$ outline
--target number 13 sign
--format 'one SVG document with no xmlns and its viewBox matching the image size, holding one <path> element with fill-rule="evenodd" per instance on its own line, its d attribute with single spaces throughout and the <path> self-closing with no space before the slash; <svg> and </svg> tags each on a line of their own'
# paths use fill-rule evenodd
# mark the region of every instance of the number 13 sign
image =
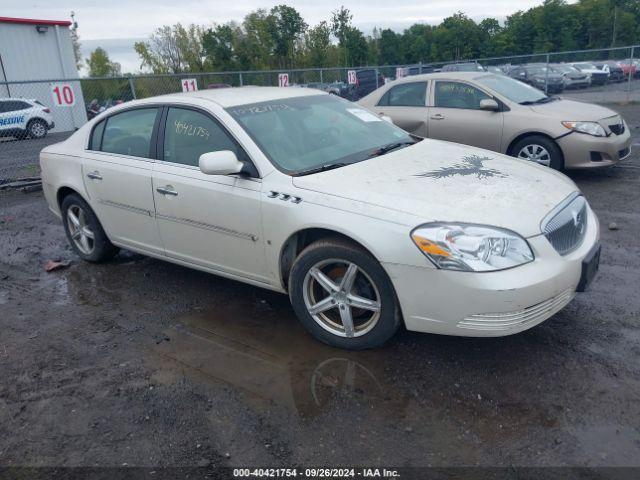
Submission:
<svg viewBox="0 0 640 480">
<path fill-rule="evenodd" d="M 187 79 L 183 79 L 181 83 L 183 93 L 184 92 L 189 92 L 198 91 L 197 80 L 194 78 L 189 78 Z"/>
</svg>

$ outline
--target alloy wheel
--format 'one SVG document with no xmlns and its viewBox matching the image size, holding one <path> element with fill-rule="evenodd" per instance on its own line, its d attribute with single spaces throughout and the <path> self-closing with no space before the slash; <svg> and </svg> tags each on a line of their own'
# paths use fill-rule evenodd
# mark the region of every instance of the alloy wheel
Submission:
<svg viewBox="0 0 640 480">
<path fill-rule="evenodd" d="M 40 122 L 38 121 L 31 124 L 30 129 L 30 135 L 36 138 L 40 138 L 42 137 L 46 134 L 46 130 L 45 126 Z"/>
<path fill-rule="evenodd" d="M 545 166 L 550 166 L 551 162 L 551 156 L 547 149 L 540 145 L 536 144 L 530 144 L 523 147 L 520 151 L 517 156 L 518 158 L 526 160 L 535 162 Z"/>
<path fill-rule="evenodd" d="M 373 329 L 380 319 L 381 303 L 379 289 L 369 275 L 354 263 L 348 261 L 336 259 L 327 259 L 317 263 L 307 271 L 303 284 L 303 298 L 308 312 L 314 320 L 325 330 L 335 335 L 350 338 L 364 335 Z"/>
<path fill-rule="evenodd" d="M 90 228 L 87 222 L 87 216 L 84 210 L 79 205 L 73 204 L 67 210 L 67 223 L 70 235 L 76 247 L 84 254 L 89 255 L 93 252 L 95 245 L 95 237 L 94 233 Z"/>
</svg>

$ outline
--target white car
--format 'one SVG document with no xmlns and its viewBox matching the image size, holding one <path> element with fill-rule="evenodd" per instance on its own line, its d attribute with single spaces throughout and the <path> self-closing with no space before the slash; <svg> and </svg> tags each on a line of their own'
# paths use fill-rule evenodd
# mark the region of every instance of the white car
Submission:
<svg viewBox="0 0 640 480">
<path fill-rule="evenodd" d="M 13 136 L 19 138 L 44 138 L 51 129 L 55 126 L 50 109 L 35 99 L 13 98 L 0 98 L 0 136 Z"/>
<path fill-rule="evenodd" d="M 597 269 L 600 249 L 598 220 L 574 183 L 562 174 L 534 164 L 489 151 L 446 142 L 417 139 L 361 107 L 324 92 L 302 88 L 243 87 L 169 95 L 131 102 L 104 112 L 61 143 L 47 147 L 40 153 L 44 191 L 50 209 L 61 218 L 69 240 L 79 257 L 92 262 L 108 260 L 120 247 L 290 295 L 297 317 L 316 338 L 331 345 L 353 349 L 374 347 L 388 340 L 402 323 L 410 330 L 461 336 L 502 336 L 526 330 L 555 314 L 591 281 Z"/>
</svg>

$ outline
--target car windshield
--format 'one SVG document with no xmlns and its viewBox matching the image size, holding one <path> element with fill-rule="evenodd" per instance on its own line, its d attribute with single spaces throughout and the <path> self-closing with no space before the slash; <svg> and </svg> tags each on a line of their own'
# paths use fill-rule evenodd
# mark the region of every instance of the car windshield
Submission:
<svg viewBox="0 0 640 480">
<path fill-rule="evenodd" d="M 540 66 L 532 66 L 530 67 L 525 67 L 528 73 L 533 75 L 540 74 L 544 74 L 546 71 L 546 67 Z"/>
<path fill-rule="evenodd" d="M 305 174 L 358 162 L 416 142 L 406 132 L 355 104 L 332 95 L 315 95 L 290 98 L 233 107 L 226 109 L 259 146 L 276 167 L 291 175 Z"/>
<path fill-rule="evenodd" d="M 475 79 L 479 84 L 488 88 L 514 102 L 522 104 L 541 103 L 545 101 L 549 98 L 539 90 L 524 83 L 506 76 L 490 75 L 484 75 Z"/>
</svg>

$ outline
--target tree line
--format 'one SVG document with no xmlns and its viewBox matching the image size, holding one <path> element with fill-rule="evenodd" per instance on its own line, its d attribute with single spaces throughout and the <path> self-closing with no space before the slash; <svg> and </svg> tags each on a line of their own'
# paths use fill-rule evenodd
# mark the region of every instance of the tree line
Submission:
<svg viewBox="0 0 640 480">
<path fill-rule="evenodd" d="M 478 23 L 460 11 L 448 17 L 437 25 L 417 23 L 399 33 L 387 28 L 375 28 L 368 36 L 354 26 L 352 12 L 343 6 L 332 12 L 330 18 L 310 27 L 294 7 L 279 5 L 268 10 L 258 9 L 247 14 L 241 22 L 233 21 L 211 27 L 178 24 L 160 27 L 145 41 L 135 43 L 134 47 L 141 60 L 141 68 L 156 73 L 167 73 L 361 66 L 443 62 L 460 59 L 529 54 L 557 51 L 606 48 L 640 43 L 640 0 L 580 0 L 570 4 L 565 0 L 545 0 L 541 5 L 509 15 L 502 24 L 496 18 L 486 18 Z M 119 64 L 110 61 L 104 50 L 93 52 L 87 62 L 90 76 L 120 75 Z"/>
</svg>

